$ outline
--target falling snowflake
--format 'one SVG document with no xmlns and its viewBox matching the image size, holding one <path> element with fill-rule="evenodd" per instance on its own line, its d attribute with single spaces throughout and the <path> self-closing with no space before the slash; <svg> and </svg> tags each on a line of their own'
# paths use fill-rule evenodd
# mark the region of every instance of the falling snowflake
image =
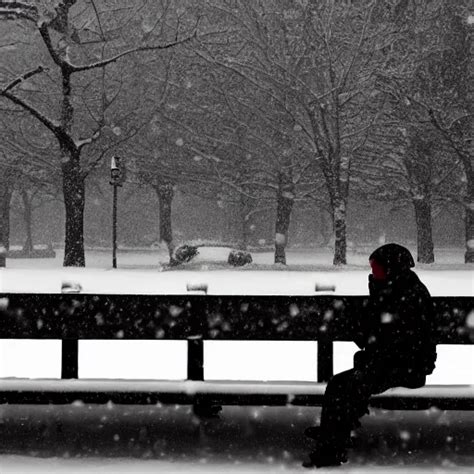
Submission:
<svg viewBox="0 0 474 474">
<path fill-rule="evenodd" d="M 384 324 L 388 324 L 392 322 L 393 320 L 393 316 L 391 313 L 385 312 L 381 314 L 381 322 Z"/>
<path fill-rule="evenodd" d="M 184 140 L 182 138 L 178 138 L 175 142 L 176 146 L 181 147 L 184 145 Z"/>
<path fill-rule="evenodd" d="M 141 25 L 142 31 L 145 33 L 149 33 L 153 30 L 155 25 L 154 21 L 154 17 L 151 15 L 146 15 L 143 19 Z"/>
<path fill-rule="evenodd" d="M 286 241 L 286 237 L 285 234 L 280 233 L 276 233 L 275 236 L 275 243 L 278 245 L 285 245 Z"/>
<path fill-rule="evenodd" d="M 302 130 L 302 126 L 299 124 L 295 124 L 293 128 L 294 131 L 297 132 L 301 131 Z"/>
<path fill-rule="evenodd" d="M 114 135 L 119 136 L 122 134 L 122 131 L 120 127 L 116 126 L 115 125 L 112 129 L 112 133 L 113 131 Z"/>
<path fill-rule="evenodd" d="M 343 301 L 338 299 L 339 300 L 335 300 L 333 304 L 333 307 L 338 310 L 343 308 L 344 306 L 344 305 Z"/>
<path fill-rule="evenodd" d="M 399 434 L 401 440 L 406 441 L 410 440 L 411 436 L 411 434 L 406 430 L 401 430 Z"/>
<path fill-rule="evenodd" d="M 474 331 L 474 310 L 471 310 L 466 319 L 466 327 L 469 329 L 473 329 Z"/>
<path fill-rule="evenodd" d="M 324 315 L 324 321 L 330 321 L 334 316 L 334 312 L 330 309 L 326 311 Z"/>
<path fill-rule="evenodd" d="M 197 155 L 196 154 L 193 158 L 194 161 L 199 162 L 203 159 L 201 156 Z"/>
<path fill-rule="evenodd" d="M 300 312 L 299 307 L 295 304 L 291 304 L 289 308 L 289 310 L 291 317 L 297 317 Z"/>
<path fill-rule="evenodd" d="M 183 312 L 183 308 L 179 306 L 173 305 L 171 305 L 169 309 L 169 312 L 172 317 L 177 317 Z"/>
<path fill-rule="evenodd" d="M 9 299 L 5 297 L 4 298 L 0 298 L 0 311 L 4 311 L 8 309 L 9 303 Z"/>
</svg>

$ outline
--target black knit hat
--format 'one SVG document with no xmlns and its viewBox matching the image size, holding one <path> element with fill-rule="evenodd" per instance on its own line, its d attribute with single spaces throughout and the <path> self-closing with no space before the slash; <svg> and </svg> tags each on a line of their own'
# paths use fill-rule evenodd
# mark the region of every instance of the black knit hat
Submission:
<svg viewBox="0 0 474 474">
<path fill-rule="evenodd" d="M 401 245 L 394 243 L 389 243 L 378 248 L 370 255 L 369 260 L 375 260 L 387 270 L 387 272 L 394 273 L 398 273 L 402 271 L 405 271 L 415 266 L 414 260 L 409 250 Z"/>
</svg>

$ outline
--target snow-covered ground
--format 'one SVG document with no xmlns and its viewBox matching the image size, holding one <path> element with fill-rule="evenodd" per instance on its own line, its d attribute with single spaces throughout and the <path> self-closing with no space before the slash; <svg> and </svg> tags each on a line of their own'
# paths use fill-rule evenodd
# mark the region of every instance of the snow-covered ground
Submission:
<svg viewBox="0 0 474 474">
<path fill-rule="evenodd" d="M 87 472 L 208 472 L 301 472 L 300 461 L 311 446 L 301 432 L 319 416 L 318 408 L 225 407 L 220 420 L 199 420 L 193 416 L 189 407 L 83 406 L 79 405 L 53 407 L 7 406 L 2 407 L 0 472 Z M 358 430 L 356 446 L 352 451 L 350 461 L 342 470 L 353 472 L 393 472 L 429 470 L 436 472 L 456 471 L 471 472 L 474 459 L 472 440 L 474 413 L 429 411 L 405 412 L 373 410 L 372 414 L 364 419 L 363 428 Z"/>
<path fill-rule="evenodd" d="M 336 295 L 367 295 L 368 255 L 360 253 L 349 253 L 347 266 L 332 266 L 332 256 L 330 250 L 291 250 L 287 252 L 287 266 L 273 264 L 273 252 L 253 253 L 253 264 L 238 268 L 230 267 L 226 262 L 230 248 L 214 247 L 201 247 L 198 256 L 189 263 L 171 270 L 165 266 L 168 258 L 167 253 L 160 251 L 124 251 L 118 253 L 118 269 L 112 269 L 110 252 L 93 250 L 86 252 L 86 268 L 62 268 L 62 251 L 57 251 L 56 259 L 7 259 L 7 269 L 0 272 L 0 292 L 59 293 L 63 281 L 79 282 L 84 293 L 145 294 L 187 294 L 187 284 L 206 284 L 209 294 L 259 294 L 270 295 L 275 294 L 314 295 L 316 285 L 323 287 L 334 287 Z M 434 296 L 474 296 L 474 265 L 463 264 L 463 250 L 453 250 L 441 250 L 437 252 L 437 263 L 430 265 L 417 265 L 416 271 Z"/>
<path fill-rule="evenodd" d="M 220 420 L 197 421 L 188 407 L 146 407 L 78 406 L 0 406 L 0 473 L 21 472 L 301 472 L 300 463 L 310 446 L 302 434 L 303 429 L 314 422 L 320 410 L 311 408 L 225 407 Z M 59 292 L 64 281 L 78 282 L 87 293 L 172 294 L 187 293 L 187 284 L 206 284 L 209 294 L 316 294 L 315 285 L 334 286 L 336 294 L 367 294 L 367 254 L 349 253 L 349 265 L 343 268 L 332 268 L 330 251 L 296 250 L 288 252 L 288 267 L 272 265 L 271 252 L 254 254 L 254 263 L 242 269 L 231 269 L 225 264 L 227 249 L 202 249 L 198 259 L 179 271 L 166 270 L 166 252 L 132 251 L 118 253 L 118 269 L 112 270 L 110 252 L 87 251 L 87 269 L 65 269 L 61 267 L 62 255 L 59 251 L 56 259 L 7 259 L 7 269 L 0 270 L 0 292 Z M 474 413 L 429 411 L 405 412 L 374 410 L 372 416 L 365 419 L 350 460 L 341 470 L 353 472 L 471 472 L 474 465 Z M 307 342 L 207 341 L 205 345 L 205 378 L 244 380 L 316 380 L 316 343 Z M 79 376 L 85 378 L 150 378 L 183 379 L 186 372 L 186 347 L 184 341 L 80 341 Z M 0 341 L 0 377 L 59 377 L 60 341 Z M 462 264 L 462 250 L 437 251 L 438 264 L 417 266 L 416 270 L 433 295 L 474 296 L 473 267 Z M 474 352 L 471 346 L 438 346 L 437 370 L 427 379 L 430 384 L 474 384 Z M 351 366 L 354 343 L 337 343 L 335 349 L 335 372 Z"/>
<path fill-rule="evenodd" d="M 300 465 L 312 445 L 303 435 L 303 430 L 319 418 L 320 408 L 224 407 L 220 419 L 201 420 L 195 417 L 188 406 L 104 406 L 75 404 L 66 406 L 1 406 L 0 439 L 0 470 L 1 474 L 40 472 L 65 473 L 149 473 L 189 473 L 249 473 L 306 472 Z M 349 462 L 339 469 L 343 472 L 359 473 L 450 472 L 471 472 L 474 464 L 473 434 L 474 426 L 474 412 L 445 412 L 432 409 L 414 412 L 372 410 L 371 415 L 364 418 L 362 428 L 357 430 L 354 448 L 349 453 Z M 335 469 L 322 469 L 317 472 L 331 472 Z"/>
</svg>

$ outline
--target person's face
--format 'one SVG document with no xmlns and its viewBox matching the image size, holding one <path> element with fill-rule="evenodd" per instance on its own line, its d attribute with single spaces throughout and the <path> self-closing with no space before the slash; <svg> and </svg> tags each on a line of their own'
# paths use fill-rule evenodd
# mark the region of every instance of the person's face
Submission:
<svg viewBox="0 0 474 474">
<path fill-rule="evenodd" d="M 379 264 L 376 260 L 372 259 L 368 261 L 370 265 L 371 266 L 373 278 L 376 280 L 385 280 L 387 275 L 385 270 L 383 266 Z"/>
</svg>

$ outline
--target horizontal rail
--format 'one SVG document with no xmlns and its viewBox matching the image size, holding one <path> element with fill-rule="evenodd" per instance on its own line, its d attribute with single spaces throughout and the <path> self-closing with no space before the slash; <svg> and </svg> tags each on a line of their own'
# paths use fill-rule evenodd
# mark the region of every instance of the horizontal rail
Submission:
<svg viewBox="0 0 474 474">
<path fill-rule="evenodd" d="M 326 385 L 319 383 L 291 382 L 170 381 L 104 380 L 84 380 L 0 379 L 0 403 L 33 404 L 107 403 L 128 404 L 136 403 L 147 404 L 194 404 L 198 402 L 223 405 L 274 405 L 321 406 Z M 462 385 L 454 386 L 427 386 L 417 389 L 394 388 L 371 398 L 371 406 L 392 409 L 427 409 L 434 407 L 439 409 L 474 410 L 474 386 Z"/>
<path fill-rule="evenodd" d="M 73 339 L 156 339 L 262 340 L 351 341 L 360 327 L 368 298 L 359 296 L 227 296 L 201 295 L 102 295 L 80 294 L 16 294 L 0 294 L 1 301 L 0 314 L 2 321 L 0 328 L 0 338 Z M 474 310 L 474 297 L 434 297 L 435 341 L 441 344 L 474 344 L 474 329 L 468 323 L 468 317 Z"/>
</svg>

